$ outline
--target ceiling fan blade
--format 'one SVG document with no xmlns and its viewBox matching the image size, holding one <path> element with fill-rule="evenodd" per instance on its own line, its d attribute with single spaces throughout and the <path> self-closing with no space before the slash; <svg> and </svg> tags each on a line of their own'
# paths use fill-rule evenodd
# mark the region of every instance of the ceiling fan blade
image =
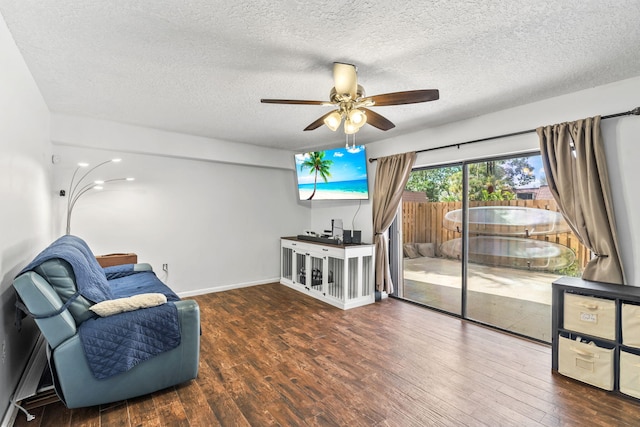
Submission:
<svg viewBox="0 0 640 427">
<path fill-rule="evenodd" d="M 433 101 L 439 99 L 439 91 L 436 89 L 429 89 L 425 90 L 417 90 L 391 93 L 376 95 L 369 97 L 368 98 L 375 102 L 374 106 L 381 106 L 398 105 Z"/>
<path fill-rule="evenodd" d="M 368 124 L 377 128 L 381 130 L 386 131 L 395 127 L 393 123 L 381 115 L 371 110 L 364 108 L 359 108 L 364 111 L 366 115 Z"/>
<path fill-rule="evenodd" d="M 331 105 L 331 103 L 324 101 L 299 100 L 276 99 L 261 99 L 261 103 L 284 104 L 308 105 Z"/>
<path fill-rule="evenodd" d="M 348 94 L 355 100 L 357 92 L 357 71 L 355 65 L 337 62 L 334 62 L 334 67 L 333 71 L 334 79 L 334 85 L 338 95 Z"/>
<path fill-rule="evenodd" d="M 326 117 L 327 117 L 334 112 L 333 111 L 329 111 L 331 112 L 327 113 L 316 120 L 307 126 L 304 130 L 305 131 L 315 130 L 316 129 L 323 125 L 324 125 L 324 121 Z"/>
</svg>

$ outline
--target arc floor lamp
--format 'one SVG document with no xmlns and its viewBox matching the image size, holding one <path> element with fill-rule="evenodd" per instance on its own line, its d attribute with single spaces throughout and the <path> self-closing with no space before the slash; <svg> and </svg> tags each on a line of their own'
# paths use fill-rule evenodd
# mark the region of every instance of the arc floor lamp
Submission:
<svg viewBox="0 0 640 427">
<path fill-rule="evenodd" d="M 83 182 L 91 172 L 104 165 L 111 163 L 117 163 L 122 160 L 118 158 L 114 158 L 100 163 L 83 173 L 76 182 L 76 177 L 79 171 L 90 166 L 88 163 L 80 162 L 77 166 L 73 174 L 70 182 L 67 203 L 66 230 L 66 234 L 69 235 L 71 228 L 71 217 L 74 206 L 80 197 L 92 190 L 102 190 L 105 184 L 117 181 L 133 181 L 135 178 L 119 178 L 104 180 L 98 180 L 88 183 L 83 184 Z"/>
</svg>

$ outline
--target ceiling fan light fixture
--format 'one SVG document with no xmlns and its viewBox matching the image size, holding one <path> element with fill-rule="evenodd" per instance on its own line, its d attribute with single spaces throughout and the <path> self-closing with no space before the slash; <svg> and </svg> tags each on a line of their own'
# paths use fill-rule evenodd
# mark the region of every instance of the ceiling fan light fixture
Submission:
<svg viewBox="0 0 640 427">
<path fill-rule="evenodd" d="M 360 129 L 360 127 L 356 125 L 347 117 L 344 124 L 344 130 L 345 134 L 349 135 L 354 134 Z"/>
<path fill-rule="evenodd" d="M 359 128 L 363 126 L 366 123 L 367 119 L 366 114 L 361 110 L 353 108 L 350 112 L 349 111 L 348 117 L 351 122 L 354 125 Z"/>
<path fill-rule="evenodd" d="M 346 135 L 354 135 L 365 123 L 383 131 L 387 131 L 395 127 L 393 123 L 383 116 L 368 108 L 371 107 L 413 104 L 439 100 L 439 89 L 426 89 L 386 93 L 367 97 L 363 87 L 358 84 L 356 65 L 334 61 L 333 71 L 334 85 L 329 94 L 329 101 L 300 100 L 292 99 L 261 99 L 262 103 L 294 105 L 313 105 L 332 106 L 335 110 L 321 116 L 306 127 L 304 131 L 316 130 L 324 124 L 333 131 L 337 131 L 344 119 L 344 130 Z"/>
<path fill-rule="evenodd" d="M 324 123 L 327 127 L 333 131 L 336 131 L 340 125 L 342 120 L 342 117 L 340 113 L 339 113 L 338 110 L 334 111 L 330 114 L 324 119 Z"/>
</svg>

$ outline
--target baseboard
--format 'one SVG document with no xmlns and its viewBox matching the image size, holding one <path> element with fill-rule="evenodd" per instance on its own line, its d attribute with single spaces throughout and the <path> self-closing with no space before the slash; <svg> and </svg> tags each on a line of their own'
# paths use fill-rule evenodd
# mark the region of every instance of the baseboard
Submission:
<svg viewBox="0 0 640 427">
<path fill-rule="evenodd" d="M 251 282 L 246 282 L 227 285 L 199 289 L 190 291 L 176 293 L 180 297 L 188 297 L 202 295 L 210 293 L 219 292 L 242 288 L 273 283 L 279 283 L 281 277 L 276 277 L 278 278 L 267 279 Z"/>
</svg>

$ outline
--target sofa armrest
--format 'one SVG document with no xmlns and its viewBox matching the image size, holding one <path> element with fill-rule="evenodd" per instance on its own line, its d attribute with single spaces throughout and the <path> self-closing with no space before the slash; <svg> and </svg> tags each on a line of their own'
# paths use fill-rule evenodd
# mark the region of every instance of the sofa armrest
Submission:
<svg viewBox="0 0 640 427">
<path fill-rule="evenodd" d="M 200 332 L 200 312 L 198 304 L 195 300 L 184 299 L 182 300 L 173 302 L 178 310 L 178 316 L 181 328 L 181 332 L 182 340 L 185 340 L 185 336 L 187 337 L 187 341 L 195 342 L 199 342 Z M 195 372 L 197 375 L 197 364 L 196 362 Z M 197 362 L 198 357 L 194 358 Z"/>
<path fill-rule="evenodd" d="M 188 378 L 192 379 L 197 377 L 199 366 L 201 326 L 200 321 L 200 312 L 199 307 L 196 301 L 186 299 L 174 302 L 178 310 L 178 314 L 181 330 L 181 346 L 185 351 L 179 374 L 183 378 Z"/>
<path fill-rule="evenodd" d="M 153 269 L 151 265 L 147 263 L 136 263 L 138 264 L 134 264 L 134 271 L 136 272 L 149 271 L 153 271 Z"/>
<path fill-rule="evenodd" d="M 33 315 L 39 317 L 35 321 L 51 348 L 54 348 L 64 341 L 76 334 L 76 324 L 74 319 L 67 309 L 56 315 L 51 315 L 61 309 L 64 305 L 58 294 L 55 292 L 46 280 L 36 273 L 31 271 L 23 274 L 16 278 L 13 284 L 14 288 L 24 304 Z"/>
<path fill-rule="evenodd" d="M 133 273 L 147 271 L 153 271 L 153 270 L 152 266 L 148 263 L 134 263 L 132 264 L 123 264 L 115 266 L 104 267 L 105 272 L 116 270 L 120 267 L 125 266 L 129 266 L 129 265 L 133 266 Z"/>
</svg>

